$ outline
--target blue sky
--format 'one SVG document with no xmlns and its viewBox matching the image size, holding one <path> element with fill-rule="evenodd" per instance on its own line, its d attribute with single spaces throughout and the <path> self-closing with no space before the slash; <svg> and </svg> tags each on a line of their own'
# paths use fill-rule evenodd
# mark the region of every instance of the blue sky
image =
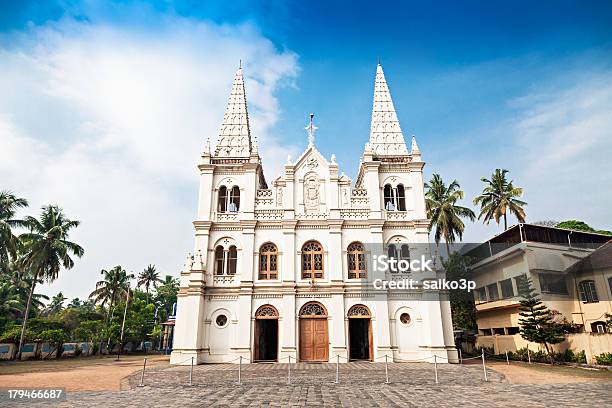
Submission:
<svg viewBox="0 0 612 408">
<path fill-rule="evenodd" d="M 353 178 L 368 134 L 376 60 L 383 64 L 406 139 L 415 134 L 427 165 L 426 176 L 438 171 L 446 179 L 457 178 L 466 191 L 466 205 L 481 187 L 479 177 L 489 175 L 495 167 L 509 168 L 518 185 L 525 187 L 528 220 L 580 218 L 598 228 L 611 228 L 608 208 L 612 193 L 608 177 L 612 140 L 612 4 L 603 1 L 499 2 L 446 2 L 216 1 L 110 2 L 82 1 L 17 2 L 0 0 L 0 117 L 0 185 L 30 198 L 33 210 L 54 201 L 85 223 L 77 236 L 90 249 L 74 280 L 55 283 L 71 295 L 85 296 L 99 269 L 121 263 L 137 271 L 149 263 L 157 263 L 167 273 L 175 273 L 192 243 L 190 222 L 195 211 L 197 176 L 194 167 L 205 138 L 216 135 L 238 59 L 244 60 L 253 129 L 261 143 L 267 179 L 275 179 L 287 154 L 298 155 L 306 145 L 305 125 L 312 111 L 319 128 L 316 145 L 327 158 L 335 153 L 343 171 Z M 469 223 L 465 238 L 475 242 L 500 231 L 497 225 L 484 226 Z M 100 244 L 99 236 L 115 236 Z"/>
</svg>

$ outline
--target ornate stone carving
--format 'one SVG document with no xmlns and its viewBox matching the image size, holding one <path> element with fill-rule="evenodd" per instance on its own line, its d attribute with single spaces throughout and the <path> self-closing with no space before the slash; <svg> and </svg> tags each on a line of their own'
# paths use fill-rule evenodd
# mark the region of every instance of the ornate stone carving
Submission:
<svg viewBox="0 0 612 408">
<path fill-rule="evenodd" d="M 307 159 L 307 161 L 306 166 L 311 169 L 317 168 L 319 164 L 318 160 L 313 156 L 312 156 Z"/>
<path fill-rule="evenodd" d="M 369 310 L 366 306 L 362 305 L 353 305 L 349 310 L 347 314 L 348 317 L 370 317 L 371 315 Z"/>
<path fill-rule="evenodd" d="M 326 316 L 327 314 L 325 310 L 320 304 L 316 303 L 307 303 L 301 310 L 300 315 L 303 316 Z"/>
<path fill-rule="evenodd" d="M 320 182 L 316 174 L 310 174 L 304 181 L 304 201 L 305 209 L 306 213 L 315 213 L 319 212 L 320 202 Z"/>
<path fill-rule="evenodd" d="M 277 196 L 276 198 L 277 206 L 282 206 L 283 202 L 283 189 L 282 187 L 278 187 L 277 190 Z"/>
<path fill-rule="evenodd" d="M 276 318 L 279 316 L 277 311 L 273 306 L 269 305 L 265 305 L 260 307 L 257 311 L 255 316 L 258 318 Z"/>
</svg>

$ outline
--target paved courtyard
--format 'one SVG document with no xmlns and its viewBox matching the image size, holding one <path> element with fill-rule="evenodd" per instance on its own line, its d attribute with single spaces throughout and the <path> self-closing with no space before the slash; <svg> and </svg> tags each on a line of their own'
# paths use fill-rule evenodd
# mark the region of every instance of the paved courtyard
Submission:
<svg viewBox="0 0 612 408">
<path fill-rule="evenodd" d="M 591 406 L 595 400 L 598 406 L 612 406 L 612 395 L 609 382 L 599 382 L 568 384 L 508 384 L 501 374 L 488 369 L 489 382 L 485 382 L 481 365 L 438 365 L 439 384 L 435 383 L 434 368 L 432 364 L 420 363 L 389 364 L 389 384 L 385 384 L 385 367 L 383 363 L 353 363 L 340 365 L 340 382 L 335 384 L 336 364 L 292 364 L 291 384 L 287 384 L 288 375 L 287 364 L 264 364 L 242 365 L 241 385 L 238 385 L 238 366 L 229 364 L 195 366 L 193 373 L 193 386 L 189 386 L 189 367 L 168 367 L 147 369 L 143 387 L 138 387 L 140 373 L 133 374 L 126 385 L 128 389 L 120 392 L 83 392 L 69 393 L 67 400 L 57 404 L 64 407 L 113 406 L 120 407 L 183 407 L 202 406 L 235 407 L 340 406 L 349 407 L 442 407 L 475 406 L 510 407 Z"/>
</svg>

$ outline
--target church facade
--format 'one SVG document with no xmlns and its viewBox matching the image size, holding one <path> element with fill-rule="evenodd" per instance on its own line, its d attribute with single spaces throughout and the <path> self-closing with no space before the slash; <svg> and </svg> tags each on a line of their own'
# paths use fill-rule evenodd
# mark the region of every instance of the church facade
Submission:
<svg viewBox="0 0 612 408">
<path fill-rule="evenodd" d="M 334 156 L 325 158 L 315 147 L 313 114 L 308 127 L 308 147 L 295 162 L 288 157 L 282 174 L 270 182 L 265 179 L 256 139 L 251 135 L 242 67 L 237 71 L 215 149 L 206 144 L 199 166 L 200 181 L 194 253 L 188 255 L 181 277 L 171 364 L 189 364 L 192 356 L 197 363 L 237 362 L 241 355 L 244 362 L 271 361 L 308 361 L 317 362 L 354 360 L 380 361 L 386 356 L 397 361 L 426 359 L 436 355 L 443 362 L 456 360 L 448 293 L 441 291 L 424 291 L 420 287 L 399 290 L 375 289 L 375 279 L 397 279 L 403 274 L 375 271 L 372 267 L 371 244 L 384 245 L 390 256 L 406 259 L 428 256 L 428 221 L 426 215 L 421 154 L 414 138 L 408 151 L 382 68 L 379 63 L 376 74 L 370 137 L 364 148 L 355 182 L 341 172 Z M 434 270 L 423 274 L 422 279 L 442 279 L 443 272 Z"/>
</svg>

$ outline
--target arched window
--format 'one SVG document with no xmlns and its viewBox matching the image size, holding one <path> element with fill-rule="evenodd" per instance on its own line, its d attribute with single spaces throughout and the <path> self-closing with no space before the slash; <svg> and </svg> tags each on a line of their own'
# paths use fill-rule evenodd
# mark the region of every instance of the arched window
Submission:
<svg viewBox="0 0 612 408">
<path fill-rule="evenodd" d="M 310 302 L 302 306 L 302 307 L 299 314 L 301 316 L 327 316 L 327 312 L 324 306 L 317 302 Z"/>
<path fill-rule="evenodd" d="M 410 253 L 409 248 L 407 244 L 402 244 L 400 250 L 400 258 L 407 261 L 410 261 Z"/>
<path fill-rule="evenodd" d="M 359 242 L 354 242 L 348 246 L 347 250 L 348 270 L 348 278 L 351 279 L 362 278 L 366 278 L 367 276 L 365 253 L 365 249 L 363 245 Z"/>
<path fill-rule="evenodd" d="M 388 211 L 395 211 L 396 209 L 394 197 L 393 192 L 393 190 L 390 184 L 386 184 L 384 187 L 384 209 Z"/>
<path fill-rule="evenodd" d="M 240 190 L 238 186 L 233 186 L 231 190 L 229 201 L 228 211 L 231 212 L 237 212 L 239 211 L 240 203 Z"/>
<path fill-rule="evenodd" d="M 271 243 L 267 243 L 261 246 L 259 256 L 259 280 L 278 279 L 278 266 L 277 268 L 278 252 L 277 247 Z"/>
<path fill-rule="evenodd" d="M 323 252 L 322 247 L 317 241 L 310 241 L 305 243 L 302 249 L 302 279 L 323 279 Z"/>
<path fill-rule="evenodd" d="M 215 275 L 223 275 L 224 273 L 224 264 L 225 266 L 224 257 L 224 248 L 220 245 L 216 247 L 215 252 L 215 272 L 214 270 Z"/>
<path fill-rule="evenodd" d="M 579 282 L 579 286 L 580 298 L 583 303 L 594 303 L 599 301 L 594 280 L 584 280 Z"/>
<path fill-rule="evenodd" d="M 405 190 L 403 184 L 399 184 L 394 188 L 389 184 L 384 185 L 384 209 L 388 211 L 406 211 Z"/>
<path fill-rule="evenodd" d="M 399 184 L 397 187 L 396 192 L 397 192 L 396 196 L 397 200 L 397 207 L 399 211 L 406 211 L 405 194 L 405 192 L 403 184 Z"/>
<path fill-rule="evenodd" d="M 236 246 L 232 245 L 229 249 L 228 254 L 228 268 L 227 273 L 230 275 L 234 275 L 236 274 L 237 264 L 237 250 Z"/>
<path fill-rule="evenodd" d="M 221 186 L 219 190 L 218 203 L 218 212 L 226 212 L 228 199 L 227 195 L 228 195 L 227 189 L 225 186 Z"/>
</svg>

